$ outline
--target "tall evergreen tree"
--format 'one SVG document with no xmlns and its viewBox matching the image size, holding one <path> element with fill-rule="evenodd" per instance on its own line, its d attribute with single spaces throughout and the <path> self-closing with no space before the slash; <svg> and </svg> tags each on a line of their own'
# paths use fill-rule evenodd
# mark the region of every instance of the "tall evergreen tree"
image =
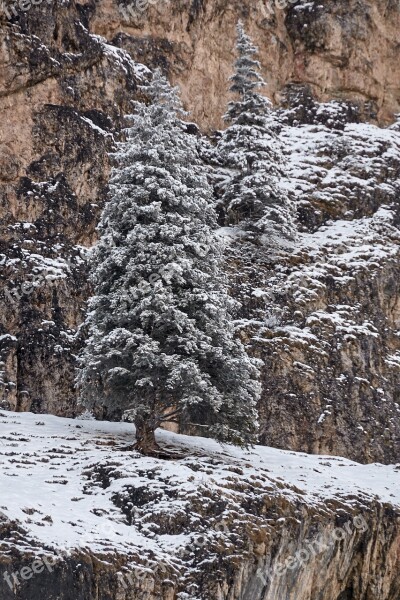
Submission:
<svg viewBox="0 0 400 600">
<path fill-rule="evenodd" d="M 99 225 L 100 238 L 91 256 L 92 278 L 96 294 L 90 301 L 86 325 L 89 335 L 80 359 L 78 383 L 83 401 L 89 409 L 98 403 L 115 410 L 128 411 L 137 428 L 137 448 L 146 453 L 156 452 L 155 429 L 167 421 L 177 420 L 189 431 L 193 425 L 218 440 L 241 444 L 253 442 L 257 421 L 255 405 L 260 391 L 257 364 L 248 357 L 242 344 L 235 339 L 230 312 L 235 308 L 221 273 L 222 251 L 215 232 L 217 225 L 211 190 L 198 156 L 196 137 L 186 134 L 178 92 L 158 71 L 146 89 L 152 104 L 138 103 L 124 142 L 120 143 L 115 156 L 116 163 L 110 183 L 110 195 Z"/>
<path fill-rule="evenodd" d="M 226 225 L 233 225 L 241 228 L 245 240 L 261 244 L 272 250 L 287 250 L 292 247 L 296 236 L 294 222 L 293 209 L 284 190 L 280 187 L 279 182 L 284 174 L 284 162 L 281 145 L 278 135 L 278 124 L 275 119 L 270 100 L 260 94 L 259 90 L 265 83 L 260 73 L 260 64 L 256 59 L 257 49 L 246 34 L 242 25 L 239 21 L 237 44 L 238 57 L 235 63 L 235 72 L 231 79 L 231 91 L 236 98 L 229 103 L 225 118 L 229 126 L 223 133 L 218 143 L 216 151 L 217 159 L 221 167 L 218 171 L 216 188 L 219 196 L 219 211 L 223 214 Z"/>
</svg>

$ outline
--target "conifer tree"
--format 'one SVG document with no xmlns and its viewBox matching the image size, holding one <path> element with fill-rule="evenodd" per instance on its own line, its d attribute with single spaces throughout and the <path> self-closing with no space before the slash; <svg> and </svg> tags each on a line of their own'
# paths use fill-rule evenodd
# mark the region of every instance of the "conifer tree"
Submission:
<svg viewBox="0 0 400 600">
<path fill-rule="evenodd" d="M 395 121 L 389 128 L 391 130 L 399 131 L 400 133 L 400 113 L 398 113 L 394 115 L 394 116 L 396 120 Z"/>
<path fill-rule="evenodd" d="M 253 442 L 257 424 L 256 403 L 260 391 L 257 363 L 248 357 L 242 344 L 234 335 L 231 312 L 236 306 L 229 296 L 221 268 L 222 249 L 215 233 L 217 227 L 215 210 L 212 203 L 212 191 L 198 156 L 196 137 L 186 134 L 178 91 L 157 71 L 146 90 L 152 104 L 138 103 L 124 142 L 119 143 L 110 185 L 109 198 L 99 224 L 99 241 L 92 253 L 91 264 L 95 295 L 90 301 L 86 324 L 88 339 L 80 357 L 78 380 L 83 402 L 89 409 L 98 403 L 112 410 L 127 411 L 136 426 L 136 447 L 148 455 L 157 451 L 154 432 L 163 422 L 176 420 L 187 431 L 194 430 L 222 441 L 245 444 Z"/>
<path fill-rule="evenodd" d="M 231 91 L 236 98 L 229 103 L 225 118 L 229 126 L 223 133 L 217 145 L 216 153 L 219 164 L 216 189 L 220 199 L 218 209 L 224 216 L 224 224 L 239 227 L 243 232 L 242 238 L 266 246 L 270 251 L 291 249 L 296 236 L 293 211 L 285 191 L 281 188 L 279 183 L 284 173 L 284 162 L 281 144 L 278 137 L 279 127 L 274 115 L 271 102 L 258 92 L 265 83 L 260 73 L 260 65 L 255 57 L 257 50 L 244 30 L 243 26 L 239 21 L 237 44 L 238 57 L 235 63 L 235 72 L 231 79 Z"/>
</svg>

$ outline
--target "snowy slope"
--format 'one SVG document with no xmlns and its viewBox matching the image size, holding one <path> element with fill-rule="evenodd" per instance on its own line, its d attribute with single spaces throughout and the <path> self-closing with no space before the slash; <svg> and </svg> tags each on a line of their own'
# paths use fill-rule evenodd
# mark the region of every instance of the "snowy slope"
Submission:
<svg viewBox="0 0 400 600">
<path fill-rule="evenodd" d="M 131 424 L 64 419 L 59 417 L 2 411 L 0 417 L 0 509 L 8 519 L 16 521 L 26 532 L 26 537 L 47 547 L 63 550 L 89 546 L 94 552 L 112 548 L 125 553 L 139 549 L 167 555 L 176 547 L 189 542 L 193 533 L 202 529 L 200 516 L 190 515 L 191 522 L 180 528 L 181 533 L 165 533 L 169 527 L 152 527 L 151 515 L 176 517 L 180 512 L 185 515 L 192 498 L 201 491 L 203 504 L 210 493 L 221 497 L 238 494 L 234 482 L 245 491 L 250 482 L 257 482 L 257 489 L 272 496 L 281 496 L 312 505 L 335 499 L 351 505 L 357 496 L 357 503 L 366 505 L 374 499 L 400 507 L 400 466 L 362 465 L 340 458 L 301 454 L 259 446 L 247 451 L 227 446 L 223 447 L 211 440 L 182 436 L 163 431 L 157 432 L 160 443 L 181 452 L 182 458 L 166 461 L 142 457 L 135 452 L 123 450 L 134 438 Z M 143 498 L 137 502 L 137 510 L 129 513 L 122 501 L 126 490 L 143 491 Z"/>
</svg>

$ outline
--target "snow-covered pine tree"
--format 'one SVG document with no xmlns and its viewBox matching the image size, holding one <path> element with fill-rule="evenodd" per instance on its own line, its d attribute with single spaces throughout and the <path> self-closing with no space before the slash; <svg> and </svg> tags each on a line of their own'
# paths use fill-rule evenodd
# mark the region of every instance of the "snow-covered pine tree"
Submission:
<svg viewBox="0 0 400 600">
<path fill-rule="evenodd" d="M 398 113 L 394 115 L 395 119 L 395 122 L 388 128 L 392 130 L 399 131 L 400 133 L 400 113 Z"/>
<path fill-rule="evenodd" d="M 242 231 L 242 238 L 263 245 L 270 251 L 291 249 L 296 237 L 293 209 L 285 191 L 279 184 L 284 174 L 284 161 L 281 144 L 278 135 L 279 127 L 274 115 L 271 102 L 257 91 L 266 84 L 260 74 L 260 65 L 255 57 L 257 50 L 244 30 L 243 25 L 239 21 L 237 28 L 238 33 L 237 44 L 238 57 L 235 63 L 235 72 L 231 79 L 232 84 L 230 90 L 237 97 L 229 103 L 225 118 L 228 124 L 217 145 L 216 152 L 217 160 L 220 166 L 217 170 L 216 187 L 219 198 L 218 208 L 225 225 L 237 226 Z"/>
<path fill-rule="evenodd" d="M 179 421 L 187 431 L 193 427 L 218 440 L 241 444 L 253 443 L 257 424 L 256 402 L 260 392 L 257 363 L 248 357 L 242 344 L 234 335 L 231 314 L 235 303 L 228 295 L 226 283 L 221 273 L 221 247 L 215 232 L 217 225 L 211 190 L 198 155 L 195 137 L 187 134 L 181 118 L 181 106 L 177 90 L 157 71 L 146 90 L 152 102 L 149 106 L 138 102 L 125 141 L 119 144 L 115 157 L 116 164 L 111 178 L 109 199 L 99 225 L 99 241 L 92 252 L 91 265 L 95 295 L 90 301 L 86 324 L 88 339 L 80 357 L 78 381 L 83 402 L 90 409 L 98 403 L 112 410 L 127 411 L 137 428 L 136 448 L 147 454 L 157 451 L 154 430 L 166 421 Z"/>
</svg>

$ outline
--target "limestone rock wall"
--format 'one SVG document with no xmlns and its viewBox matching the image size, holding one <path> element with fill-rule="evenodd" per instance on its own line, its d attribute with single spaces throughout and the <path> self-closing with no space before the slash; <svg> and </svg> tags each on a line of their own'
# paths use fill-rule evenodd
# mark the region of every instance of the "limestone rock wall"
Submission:
<svg viewBox="0 0 400 600">
<path fill-rule="evenodd" d="M 218 128 L 228 100 L 226 82 L 231 73 L 234 53 L 235 26 L 239 17 L 261 50 L 260 57 L 270 96 L 278 103 L 287 84 L 308 83 L 317 98 L 325 101 L 333 98 L 356 100 L 370 118 L 378 117 L 383 122 L 392 122 L 394 113 L 400 111 L 400 79 L 398 71 L 400 12 L 397 0 L 327 0 L 323 2 L 303 0 L 245 0 L 162 0 L 141 4 L 147 7 L 141 13 L 129 12 L 129 3 L 125 0 L 101 0 L 96 5 L 91 23 L 92 29 L 130 51 L 135 59 L 167 67 L 174 81 L 181 85 L 184 98 L 195 120 L 206 128 Z"/>
<path fill-rule="evenodd" d="M 0 157 L 0 245 L 1 277 L 0 344 L 3 402 L 17 410 L 32 410 L 70 415 L 76 410 L 74 383 L 74 353 L 77 347 L 76 330 L 80 323 L 89 291 L 84 263 L 85 249 L 95 240 L 95 228 L 103 202 L 110 168 L 108 154 L 113 147 L 114 133 L 121 125 L 121 115 L 126 114 L 147 70 L 134 64 L 129 56 L 88 33 L 86 14 L 82 7 L 73 3 L 50 5 L 46 3 L 21 14 L 18 24 L 2 22 L 0 33 L 0 106 L 1 118 Z"/>
</svg>

